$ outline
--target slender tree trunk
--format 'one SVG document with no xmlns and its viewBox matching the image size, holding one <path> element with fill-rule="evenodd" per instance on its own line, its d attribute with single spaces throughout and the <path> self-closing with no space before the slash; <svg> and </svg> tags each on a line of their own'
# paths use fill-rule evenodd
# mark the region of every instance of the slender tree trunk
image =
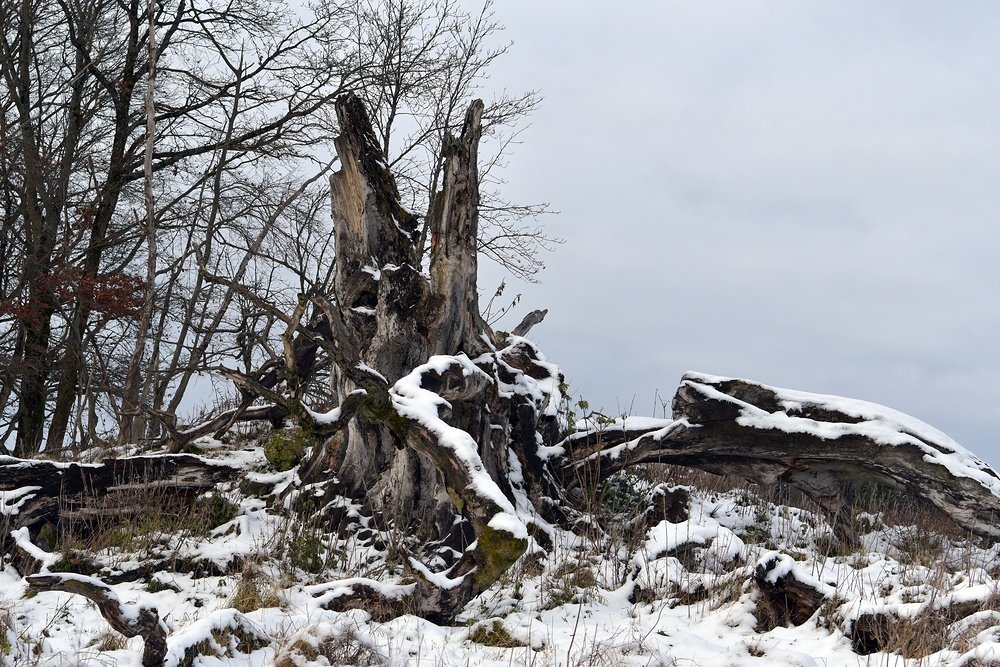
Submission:
<svg viewBox="0 0 1000 667">
<path fill-rule="evenodd" d="M 47 380 L 49 373 L 49 364 L 48 360 L 49 348 L 51 309 L 41 309 L 36 321 L 23 322 L 23 357 L 18 409 L 16 420 L 18 425 L 14 451 L 15 456 L 28 457 L 38 452 L 42 444 L 46 417 L 45 408 L 48 395 Z"/>
<path fill-rule="evenodd" d="M 39 451 L 42 445 L 45 426 L 50 369 L 52 319 L 55 309 L 52 287 L 52 263 L 61 206 L 59 182 L 53 188 L 55 196 L 46 186 L 43 161 L 39 151 L 34 117 L 33 82 L 30 56 L 33 45 L 34 10 L 30 0 L 23 0 L 21 4 L 20 23 L 17 30 L 17 55 L 5 53 L 4 71 L 9 88 L 16 92 L 15 106 L 18 114 L 21 146 L 25 169 L 24 200 L 27 221 L 26 236 L 26 258 L 23 280 L 27 295 L 19 315 L 19 335 L 22 352 L 21 378 L 16 419 L 18 426 L 14 452 L 18 456 L 30 456 Z M 73 145 L 74 137 L 68 137 L 68 147 Z M 71 159 L 73 153 L 68 149 L 66 159 Z"/>
<path fill-rule="evenodd" d="M 119 439 L 124 442 L 139 442 L 146 433 L 146 419 L 141 410 L 146 401 L 142 388 L 150 386 L 142 380 L 143 359 L 155 304 L 155 285 L 157 258 L 157 232 L 153 191 L 153 159 L 155 140 L 155 83 L 156 61 L 155 20 L 154 5 L 151 0 L 147 5 L 148 23 L 147 45 L 148 49 L 148 71 L 145 101 L 146 123 L 146 134 L 144 164 L 144 193 L 147 251 L 146 282 L 146 293 L 139 319 L 134 350 L 130 361 L 123 393 L 123 406 L 125 414 Z M 155 359 L 149 366 L 155 369 Z"/>
<path fill-rule="evenodd" d="M 130 166 L 136 157 L 130 153 L 135 148 L 130 145 L 133 118 L 132 101 L 134 87 L 138 77 L 138 67 L 141 55 L 140 40 L 141 35 L 140 14 L 137 10 L 129 12 L 129 28 L 124 63 L 121 73 L 121 84 L 112 96 L 114 111 L 114 130 L 104 185 L 96 195 L 94 206 L 95 211 L 89 242 L 82 263 L 82 275 L 95 280 L 100 272 L 102 258 L 108 244 L 108 236 L 120 197 L 129 180 Z M 84 302 L 76 304 L 69 318 L 66 350 L 59 365 L 60 375 L 47 442 L 48 449 L 55 452 L 63 447 L 69 421 L 79 388 L 79 380 L 83 366 L 86 331 L 91 314 L 92 304 Z M 75 44 L 78 59 L 90 60 L 90 45 L 84 36 L 77 35 Z"/>
</svg>

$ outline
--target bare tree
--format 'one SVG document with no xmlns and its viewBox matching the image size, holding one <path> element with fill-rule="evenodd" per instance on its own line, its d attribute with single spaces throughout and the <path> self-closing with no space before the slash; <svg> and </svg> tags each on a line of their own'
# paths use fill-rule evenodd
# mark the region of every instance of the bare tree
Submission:
<svg viewBox="0 0 1000 667">
<path fill-rule="evenodd" d="M 191 177 L 233 146 L 251 160 L 291 160 L 321 135 L 311 117 L 348 82 L 353 73 L 321 66 L 313 54 L 328 28 L 322 21 L 292 23 L 282 7 L 263 5 L 219 6 L 182 0 L 146 6 L 140 3 L 41 3 L 30 0 L 4 0 L 2 12 L 5 28 L 0 50 L 5 106 L 19 131 L 3 156 L 8 169 L 17 164 L 20 178 L 9 179 L 5 199 L 14 216 L 24 221 L 20 252 L 4 269 L 21 277 L 3 296 L 4 310 L 17 339 L 11 365 L 17 369 L 16 451 L 24 455 L 39 450 L 46 428 L 51 449 L 61 448 L 85 372 L 88 343 L 102 336 L 121 336 L 132 329 L 142 303 L 151 303 L 150 271 L 135 272 L 133 259 L 150 236 L 150 213 L 142 214 L 142 181 L 157 189 L 161 218 L 174 214 L 186 191 L 182 174 Z M 157 136 L 147 136 L 146 105 L 137 89 L 151 70 L 151 39 L 158 41 L 159 74 L 156 91 L 160 106 L 148 126 Z M 98 375 L 96 383 L 113 396 L 125 378 Z M 138 233 L 140 219 L 147 219 L 147 231 Z M 245 52 L 251 58 L 234 60 L 232 55 Z M 135 401 L 133 379 L 127 404 Z M 294 83 L 284 76 L 294 66 Z M 156 147 L 147 159 L 143 148 Z"/>
<path fill-rule="evenodd" d="M 241 356 L 260 364 L 275 348 L 274 318 L 246 305 L 233 287 L 207 281 L 198 271 L 223 275 L 287 310 L 301 291 L 322 290 L 333 276 L 330 242 L 302 244 L 303 233 L 320 240 L 332 238 L 327 215 L 317 203 L 326 199 L 321 177 L 333 165 L 316 150 L 338 130 L 328 102 L 346 89 L 355 89 L 377 101 L 381 146 L 391 150 L 413 201 L 426 208 L 442 172 L 439 147 L 495 58 L 504 52 L 487 44 L 499 29 L 488 10 L 470 15 L 449 0 L 430 2 L 348 0 L 317 5 L 313 18 L 300 22 L 281 4 L 218 5 L 209 0 L 113 4 L 0 0 L 2 93 L 2 181 L 5 208 L 0 317 L 0 337 L 6 340 L 0 406 L 4 438 L 15 432 L 17 454 L 61 449 L 69 434 L 74 448 L 102 438 L 102 430 L 136 441 L 149 432 L 148 410 L 176 413 L 195 378 L 220 360 Z M 519 236 L 521 245 L 498 242 L 518 234 L 484 234 L 480 249 L 525 276 L 530 275 L 547 237 L 535 230 Z M 530 95 L 500 99 L 487 110 L 487 130 L 511 127 L 538 102 Z M 507 213 L 535 215 L 541 208 L 497 206 Z M 507 141 L 498 134 L 495 155 L 505 155 Z"/>
<path fill-rule="evenodd" d="M 432 198 L 440 188 L 445 161 L 442 150 L 446 137 L 461 130 L 466 109 L 475 98 L 482 97 L 491 65 L 508 51 L 510 43 L 496 43 L 503 28 L 494 15 L 490 1 L 477 12 L 466 12 L 453 0 L 422 0 L 415 2 L 380 0 L 358 6 L 352 36 L 362 60 L 371 63 L 358 91 L 371 107 L 373 129 L 398 183 L 402 200 L 411 211 L 428 211 Z M 547 235 L 538 224 L 524 224 L 546 211 L 547 204 L 516 204 L 504 199 L 499 175 L 524 117 L 535 109 L 542 99 L 534 90 L 515 96 L 503 90 L 483 107 L 484 159 L 480 167 L 481 194 L 479 252 L 522 279 L 531 280 L 543 266 L 540 255 L 562 241 Z M 424 253 L 428 227 L 423 225 L 419 247 Z"/>
</svg>

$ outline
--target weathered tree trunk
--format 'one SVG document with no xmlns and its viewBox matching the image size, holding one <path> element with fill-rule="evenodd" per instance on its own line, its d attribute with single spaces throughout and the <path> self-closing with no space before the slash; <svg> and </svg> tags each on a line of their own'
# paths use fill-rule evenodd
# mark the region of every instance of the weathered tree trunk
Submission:
<svg viewBox="0 0 1000 667">
<path fill-rule="evenodd" d="M 339 100 L 337 110 L 342 132 L 335 142 L 342 168 L 330 178 L 336 246 L 335 296 L 332 308 L 341 324 L 335 334 L 351 365 L 365 364 L 386 380 L 386 388 L 427 359 L 428 339 L 418 329 L 418 310 L 427 293 L 426 281 L 419 275 L 416 218 L 400 205 L 398 192 L 361 101 L 353 96 Z M 434 492 L 422 479 L 434 473 L 420 474 L 419 462 L 410 455 L 395 456 L 399 449 L 390 430 L 360 417 L 351 421 L 337 450 L 344 454 L 336 469 L 349 492 L 360 497 L 367 491 L 386 506 L 394 501 L 407 516 L 420 515 L 421 504 L 435 503 Z M 338 368 L 333 381 L 341 405 L 359 387 L 348 369 Z M 384 474 L 395 467 L 395 473 Z"/>
<path fill-rule="evenodd" d="M 482 128 L 482 102 L 471 105 L 460 136 L 445 139 L 443 188 L 433 199 L 428 227 L 432 231 L 428 274 L 422 272 L 417 218 L 400 206 L 399 195 L 361 101 L 352 95 L 339 99 L 337 107 L 342 133 L 335 142 L 342 168 L 330 178 L 337 249 L 333 300 L 314 299 L 318 316 L 330 325 L 286 342 L 285 382 L 293 389 L 302 373 L 301 350 L 320 347 L 334 361 L 333 386 L 342 408 L 339 421 L 345 424 L 304 466 L 303 482 L 326 485 L 327 501 L 344 494 L 369 504 L 382 523 L 410 537 L 411 557 L 404 563 L 419 580 L 410 604 L 420 615 L 449 620 L 467 601 L 493 583 L 524 552 L 531 502 L 518 500 L 549 485 L 548 495 L 558 494 L 536 454 L 538 428 L 555 419 L 553 391 L 562 379 L 527 342 L 513 337 L 502 351 L 479 313 L 477 288 L 478 170 L 476 160 Z M 275 397 L 305 427 L 318 427 L 293 399 Z M 525 472 L 516 493 L 510 481 L 511 451 Z M 426 559 L 439 563 L 433 570 L 423 564 Z"/>
<path fill-rule="evenodd" d="M 453 354 L 459 349 L 473 358 L 493 347 L 493 336 L 480 314 L 478 299 L 478 261 L 477 256 L 479 189 L 477 160 L 483 109 L 483 101 L 477 100 L 470 106 L 460 138 L 446 137 L 443 148 L 444 165 L 443 188 L 433 200 L 429 214 L 428 226 L 431 240 L 430 259 L 430 282 L 431 294 L 427 309 L 430 350 L 431 354 Z"/>
</svg>

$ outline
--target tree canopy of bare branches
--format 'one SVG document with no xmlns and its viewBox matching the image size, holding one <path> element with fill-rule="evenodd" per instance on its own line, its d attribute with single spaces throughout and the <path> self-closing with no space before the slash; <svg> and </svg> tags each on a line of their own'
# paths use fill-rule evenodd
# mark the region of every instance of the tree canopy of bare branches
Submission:
<svg viewBox="0 0 1000 667">
<path fill-rule="evenodd" d="M 331 101 L 351 89 L 374 102 L 378 141 L 394 167 L 411 209 L 426 210 L 442 176 L 441 144 L 460 122 L 466 103 L 481 90 L 489 65 L 506 50 L 489 5 L 471 14 L 450 0 L 342 0 L 295 12 L 279 2 L 219 3 L 212 0 L 105 2 L 0 0 L 0 188 L 4 205 L 0 241 L 0 440 L 21 456 L 117 440 L 143 441 L 163 433 L 169 423 L 152 415 L 177 415 L 211 366 L 234 359 L 247 370 L 275 357 L 281 333 L 278 318 L 245 295 L 250 293 L 287 312 L 300 294 L 326 291 L 334 277 L 333 235 L 327 208 L 326 176 L 336 163 L 329 149 L 339 126 Z M 509 205 L 498 196 L 491 200 L 497 224 L 483 224 L 480 251 L 528 277 L 540 266 L 538 252 L 552 243 L 530 220 L 542 207 Z M 536 94 L 496 97 L 484 111 L 486 131 L 494 136 L 491 157 L 499 168 L 520 119 L 537 105 Z M 425 239 L 426 215 L 417 222 Z"/>
</svg>

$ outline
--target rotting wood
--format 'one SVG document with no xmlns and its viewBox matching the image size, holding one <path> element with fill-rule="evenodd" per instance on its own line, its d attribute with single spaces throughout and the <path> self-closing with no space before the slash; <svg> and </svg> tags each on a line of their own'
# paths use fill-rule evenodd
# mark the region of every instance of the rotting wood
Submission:
<svg viewBox="0 0 1000 667">
<path fill-rule="evenodd" d="M 795 567 L 789 567 L 790 555 L 774 553 L 756 565 L 754 572 L 754 581 L 760 593 L 754 614 L 757 620 L 757 632 L 766 633 L 778 626 L 801 625 L 807 622 L 817 611 L 828 597 L 819 582 L 806 580 L 796 574 Z"/>
</svg>

